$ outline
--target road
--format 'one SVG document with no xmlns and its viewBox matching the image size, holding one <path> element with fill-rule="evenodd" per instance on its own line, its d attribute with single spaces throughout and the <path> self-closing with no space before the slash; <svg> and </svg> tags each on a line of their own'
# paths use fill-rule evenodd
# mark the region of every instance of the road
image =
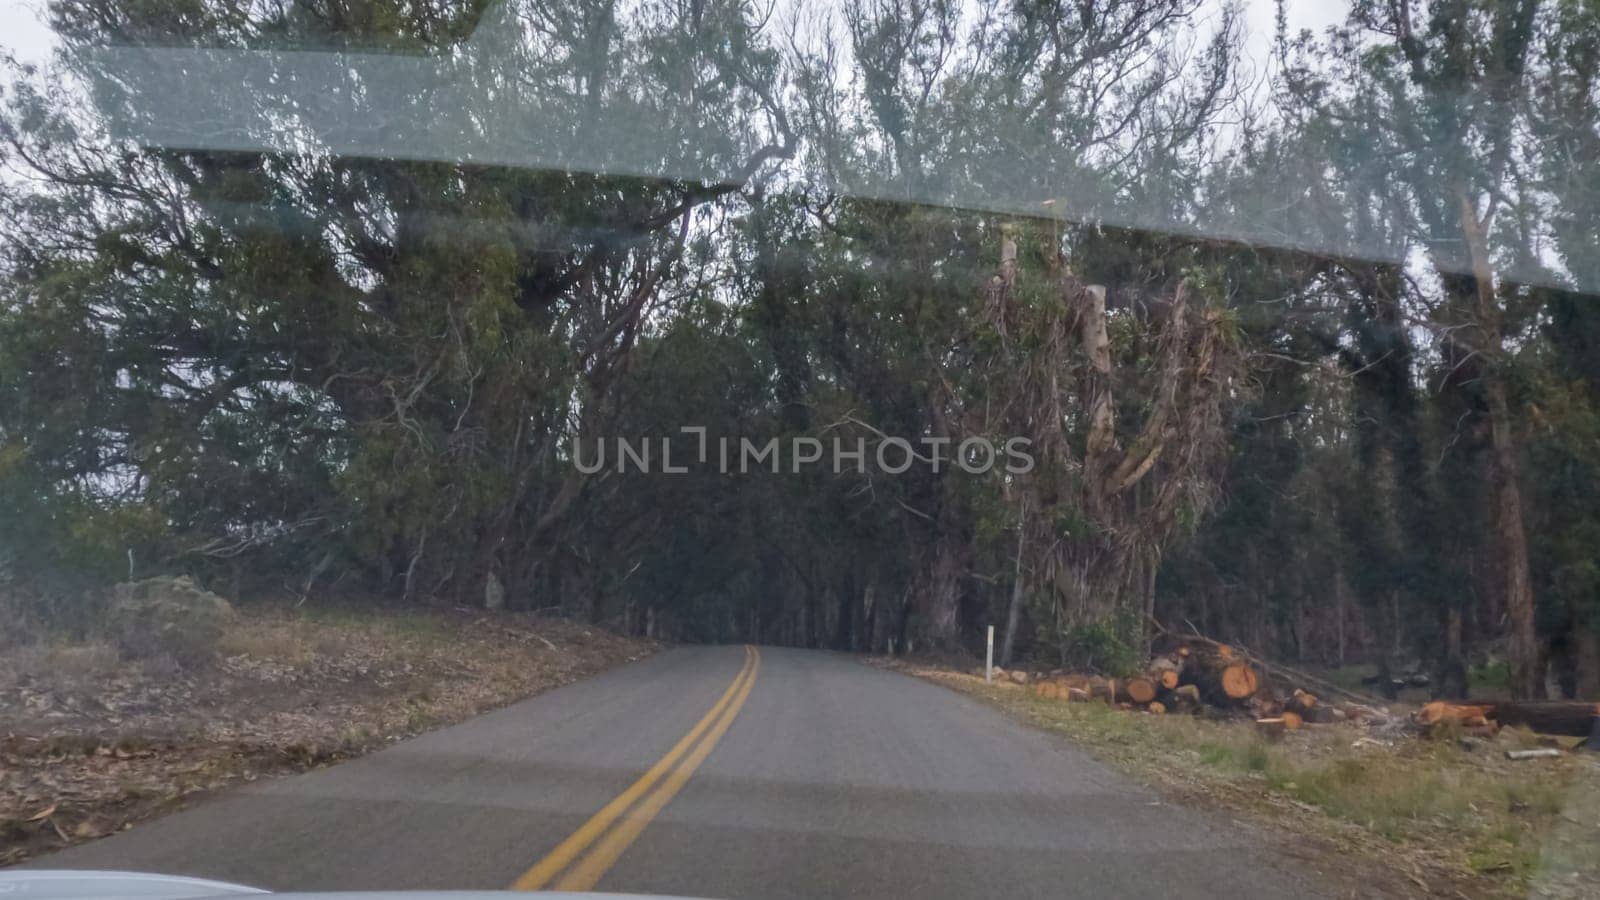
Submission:
<svg viewBox="0 0 1600 900">
<path fill-rule="evenodd" d="M 786 649 L 726 647 L 678 648 L 341 765 L 226 791 L 191 808 L 103 840 L 37 859 L 32 867 L 129 869 L 211 877 L 279 890 L 544 887 L 723 898 L 872 898 L 1255 897 L 1316 896 L 1316 877 L 1222 815 L 1167 805 L 1058 738 L 1028 728 L 971 698 L 837 654 Z"/>
</svg>

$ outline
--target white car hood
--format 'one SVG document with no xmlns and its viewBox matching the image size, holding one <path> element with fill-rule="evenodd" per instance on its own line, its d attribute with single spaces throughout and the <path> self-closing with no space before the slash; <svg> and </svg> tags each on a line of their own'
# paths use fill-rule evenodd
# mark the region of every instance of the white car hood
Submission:
<svg viewBox="0 0 1600 900">
<path fill-rule="evenodd" d="M 241 885 L 196 878 L 133 872 L 86 870 L 0 870 L 0 900 L 187 900 L 269 894 L 263 890 Z M 379 891 L 373 892 L 300 893 L 278 893 L 271 896 L 285 900 L 377 900 L 400 897 L 416 900 L 439 898 L 443 900 L 505 900 L 509 892 L 481 891 Z M 642 895 L 562 893 L 563 900 L 582 900 L 586 898 L 665 900 L 670 898 L 647 898 Z"/>
</svg>

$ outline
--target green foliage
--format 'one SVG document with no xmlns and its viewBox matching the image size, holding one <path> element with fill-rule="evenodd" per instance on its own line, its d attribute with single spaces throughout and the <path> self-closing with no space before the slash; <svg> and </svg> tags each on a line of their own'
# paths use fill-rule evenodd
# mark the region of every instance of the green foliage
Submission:
<svg viewBox="0 0 1600 900">
<path fill-rule="evenodd" d="M 8 72 L 0 99 L 6 160 L 28 176 L 0 181 L 0 585 L 51 627 L 80 628 L 98 614 L 95 588 L 133 576 L 182 570 L 247 593 L 344 591 L 403 602 L 479 603 L 491 575 L 516 607 L 551 607 L 689 639 L 972 649 L 1022 581 L 1018 653 L 1121 673 L 1135 667 L 1147 634 L 1142 608 L 1274 655 L 1322 657 L 1438 656 L 1453 615 L 1469 651 L 1502 638 L 1492 426 L 1511 432 L 1543 637 L 1591 635 L 1600 627 L 1600 313 L 1582 286 L 1600 282 L 1594 105 L 1599 25 L 1584 4 L 1490 4 L 1455 28 L 1451 4 L 1422 3 L 1408 48 L 1380 4 L 1359 4 L 1329 37 L 1285 35 L 1268 117 L 1236 116 L 1237 11 L 1111 3 L 1091 14 L 1017 3 L 970 22 L 951 4 L 847 5 L 848 62 L 786 39 L 748 5 L 515 4 L 525 30 L 468 40 L 499 9 L 473 2 L 446 10 L 387 0 L 349 10 L 197 0 L 82 0 L 52 9 L 64 49 L 61 73 Z M 131 99 L 76 49 L 152 41 L 235 47 L 358 47 L 450 61 L 454 77 L 503 103 L 481 121 L 531 122 L 530 153 L 600 145 L 582 171 L 328 154 L 259 86 L 281 154 L 125 145 L 114 126 Z M 692 451 L 684 425 L 736 440 L 859 439 L 1027 435 L 1049 445 L 1027 477 L 940 472 L 577 474 L 573 440 L 675 436 L 675 454 Z M 1075 281 L 1108 286 L 1116 454 L 1159 443 L 1146 474 L 1109 490 L 1088 464 L 1087 371 Z M 1484 240 L 1498 276 L 1491 310 L 1477 310 L 1450 185 L 1502 204 Z M 664 178 L 608 171 L 640 129 L 665 141 Z M 957 198 L 1038 197 L 1040 218 L 998 216 Z M 357 117 L 435 96 L 346 98 Z M 1232 242 L 1267 221 L 1305 247 Z M 1003 305 L 995 292 L 1006 239 L 1018 252 Z M 1506 387 L 1509 422 L 1491 422 L 1486 384 Z M 1117 225 L 1153 208 L 1173 223 L 1161 232 Z M 1127 72 L 1109 95 L 1081 71 Z M 1215 340 L 1209 371 L 1189 355 L 1201 335 Z M 1170 317 L 1178 284 L 1189 289 L 1188 318 Z M 1501 118 L 1499 87 L 1526 101 Z M 1469 345 L 1491 323 L 1494 347 Z"/>
<path fill-rule="evenodd" d="M 1105 620 L 1068 626 L 1059 639 L 1066 665 L 1077 670 L 1097 671 L 1115 677 L 1127 677 L 1142 671 L 1145 656 L 1138 616 L 1122 611 Z"/>
<path fill-rule="evenodd" d="M 1509 667 L 1503 659 L 1490 659 L 1470 668 L 1468 674 L 1468 684 L 1474 696 L 1484 693 L 1491 696 L 1508 688 L 1510 681 Z"/>
</svg>

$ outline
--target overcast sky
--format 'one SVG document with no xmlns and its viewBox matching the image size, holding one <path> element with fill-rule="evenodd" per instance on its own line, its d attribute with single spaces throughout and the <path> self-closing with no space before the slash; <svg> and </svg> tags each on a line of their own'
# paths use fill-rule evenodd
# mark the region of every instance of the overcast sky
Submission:
<svg viewBox="0 0 1600 900">
<path fill-rule="evenodd" d="M 0 0 L 0 46 L 24 61 L 43 62 L 54 43 L 53 33 L 40 21 L 45 0 Z M 1289 24 L 1292 29 L 1308 28 L 1316 32 L 1342 19 L 1349 5 L 1347 0 L 1289 0 Z M 1245 0 L 1248 24 L 1251 34 L 1249 53 L 1260 69 L 1267 62 L 1274 22 L 1274 0 Z"/>
<path fill-rule="evenodd" d="M 41 61 L 48 53 L 53 44 L 53 34 L 41 21 L 42 4 L 34 0 L 0 0 L 0 46 L 24 61 Z"/>
</svg>

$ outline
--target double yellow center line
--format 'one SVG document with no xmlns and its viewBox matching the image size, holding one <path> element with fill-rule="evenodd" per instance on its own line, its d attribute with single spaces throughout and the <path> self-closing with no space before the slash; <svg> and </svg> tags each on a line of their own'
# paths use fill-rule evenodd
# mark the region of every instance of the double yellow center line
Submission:
<svg viewBox="0 0 1600 900">
<path fill-rule="evenodd" d="M 754 647 L 746 645 L 744 662 L 737 676 L 706 715 L 654 765 L 512 884 L 512 890 L 542 890 L 555 879 L 553 889 L 561 891 L 589 891 L 594 887 L 646 827 L 676 795 L 730 727 L 749 694 L 760 667 L 760 654 Z"/>
</svg>

